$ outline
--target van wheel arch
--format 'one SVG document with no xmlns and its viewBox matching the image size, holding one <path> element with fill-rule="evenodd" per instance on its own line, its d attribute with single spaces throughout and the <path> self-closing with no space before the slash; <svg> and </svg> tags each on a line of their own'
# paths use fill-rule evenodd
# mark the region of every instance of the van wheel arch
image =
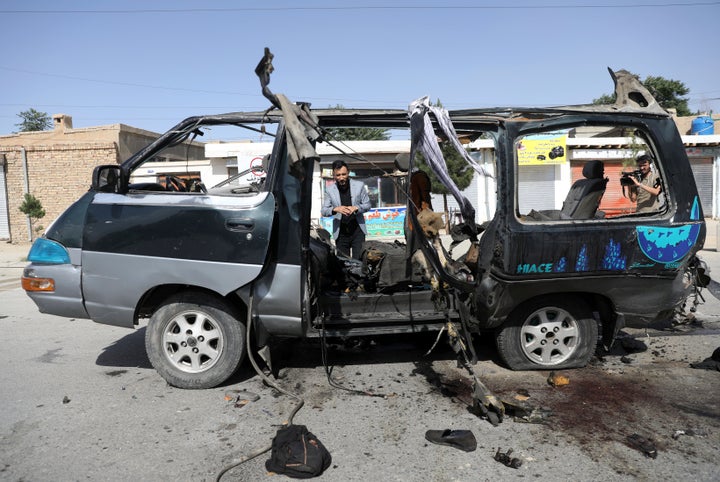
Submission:
<svg viewBox="0 0 720 482">
<path fill-rule="evenodd" d="M 222 299 L 235 308 L 236 312 L 243 315 L 243 321 L 247 307 L 243 300 L 233 293 L 223 296 L 216 292 L 202 287 L 180 284 L 167 284 L 153 287 L 144 293 L 137 304 L 135 311 L 134 321 L 135 325 L 139 325 L 139 320 L 145 318 L 150 318 L 162 303 L 170 297 L 182 292 L 193 292 L 202 293 Z"/>
</svg>

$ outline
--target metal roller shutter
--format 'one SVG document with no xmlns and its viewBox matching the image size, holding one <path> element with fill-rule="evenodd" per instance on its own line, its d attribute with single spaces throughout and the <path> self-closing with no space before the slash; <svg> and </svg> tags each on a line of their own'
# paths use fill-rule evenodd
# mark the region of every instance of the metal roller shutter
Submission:
<svg viewBox="0 0 720 482">
<path fill-rule="evenodd" d="M 543 210 L 560 209 L 555 204 L 555 196 L 556 170 L 554 165 L 549 166 L 519 166 L 518 201 L 520 214 L 527 214 L 533 209 L 537 211 Z"/>
<path fill-rule="evenodd" d="M 700 159 L 690 159 L 691 167 L 698 191 L 704 215 L 708 217 L 712 216 L 713 182 L 713 166 L 711 158 L 704 158 Z"/>
</svg>

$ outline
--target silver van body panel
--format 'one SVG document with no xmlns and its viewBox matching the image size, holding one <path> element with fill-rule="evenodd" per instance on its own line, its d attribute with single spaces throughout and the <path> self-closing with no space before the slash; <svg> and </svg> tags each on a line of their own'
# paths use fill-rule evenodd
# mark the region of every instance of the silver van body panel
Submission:
<svg viewBox="0 0 720 482">
<path fill-rule="evenodd" d="M 84 251 L 83 256 L 83 287 L 87 312 L 94 321 L 119 326 L 132 327 L 137 303 L 149 289 L 164 285 L 186 285 L 204 288 L 218 293 L 223 296 L 250 282 L 257 277 L 263 265 L 203 261 Z"/>
<path fill-rule="evenodd" d="M 301 336 L 305 333 L 300 315 L 302 311 L 301 307 L 302 293 L 301 289 L 302 271 L 300 266 L 287 264 L 271 264 L 269 268 L 255 284 L 255 304 L 254 311 L 259 321 L 270 334 L 285 336 Z"/>
<path fill-rule="evenodd" d="M 36 303 L 40 312 L 72 318 L 90 318 L 84 306 L 81 285 L 81 268 L 80 264 L 81 252 L 80 248 L 67 248 L 71 260 L 71 264 L 43 264 L 31 263 L 24 270 L 23 276 L 34 278 L 52 278 L 55 283 L 55 291 L 51 292 L 33 291 L 27 292 L 28 296 Z"/>
</svg>

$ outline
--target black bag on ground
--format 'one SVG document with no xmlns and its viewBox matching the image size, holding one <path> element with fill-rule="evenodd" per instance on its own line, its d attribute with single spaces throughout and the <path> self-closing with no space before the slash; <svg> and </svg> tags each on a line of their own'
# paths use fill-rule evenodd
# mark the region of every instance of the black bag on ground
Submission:
<svg viewBox="0 0 720 482">
<path fill-rule="evenodd" d="M 265 467 L 269 471 L 295 478 L 311 478 L 319 475 L 331 465 L 331 455 L 319 440 L 302 425 L 289 425 L 278 430 L 276 435 L 272 442 L 272 449 L 270 458 L 265 462 Z"/>
</svg>

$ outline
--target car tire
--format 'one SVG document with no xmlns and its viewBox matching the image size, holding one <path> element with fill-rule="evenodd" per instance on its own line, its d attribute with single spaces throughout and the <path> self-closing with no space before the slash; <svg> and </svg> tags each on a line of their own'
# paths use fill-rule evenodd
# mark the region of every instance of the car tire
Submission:
<svg viewBox="0 0 720 482">
<path fill-rule="evenodd" d="M 245 327 L 230 305 L 220 298 L 202 292 L 184 292 L 168 298 L 151 317 L 146 330 L 145 342 L 147 354 L 151 363 L 158 373 L 172 386 L 188 389 L 202 389 L 214 387 L 227 380 L 239 367 L 245 355 Z"/>
<path fill-rule="evenodd" d="M 598 338 L 598 326 L 587 304 L 579 299 L 554 296 L 547 296 L 529 302 L 516 309 L 499 329 L 496 335 L 496 343 L 501 360 L 512 370 L 560 369 L 581 367 L 586 365 L 594 353 Z"/>
</svg>

